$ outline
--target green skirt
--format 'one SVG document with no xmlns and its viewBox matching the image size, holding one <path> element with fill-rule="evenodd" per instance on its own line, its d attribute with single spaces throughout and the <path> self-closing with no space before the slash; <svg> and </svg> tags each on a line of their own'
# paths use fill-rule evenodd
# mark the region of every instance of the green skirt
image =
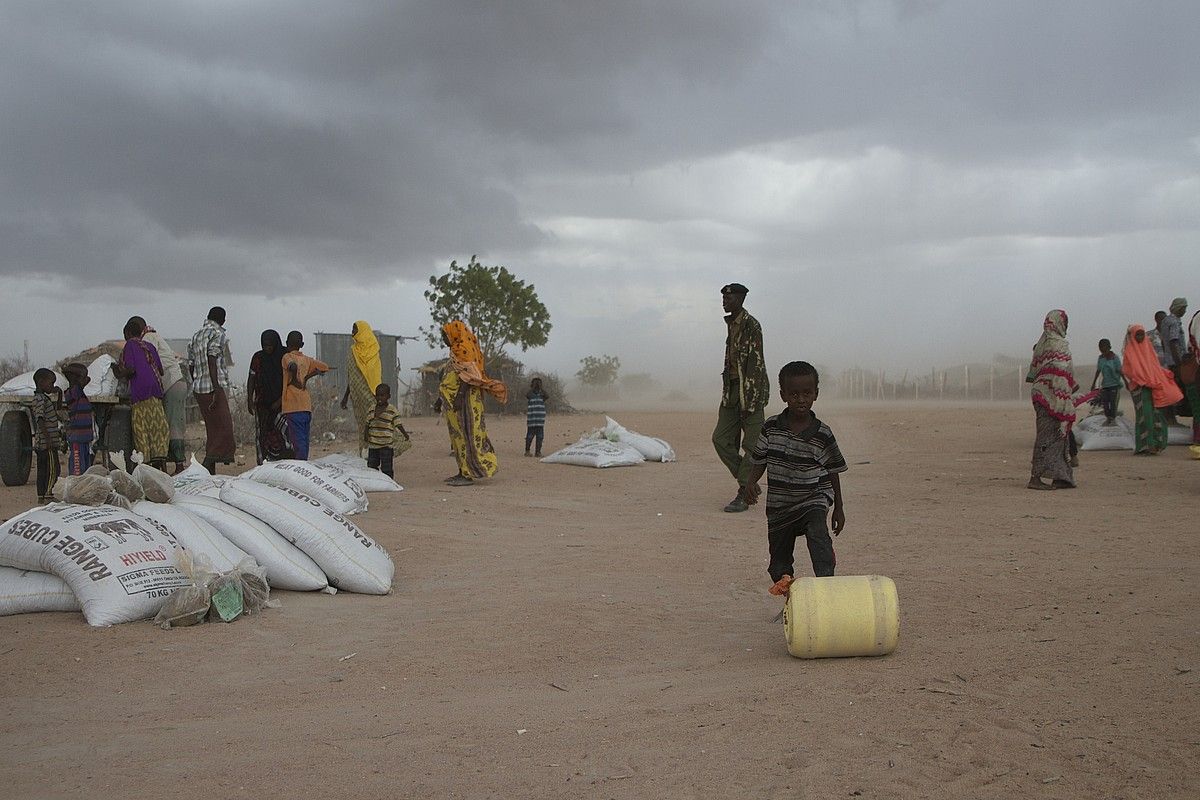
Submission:
<svg viewBox="0 0 1200 800">
<path fill-rule="evenodd" d="M 1165 417 L 1160 410 L 1154 407 L 1152 400 L 1152 392 L 1148 387 L 1132 389 L 1131 394 L 1135 409 L 1135 454 L 1157 454 L 1166 448 L 1168 439 L 1168 428 Z"/>
</svg>

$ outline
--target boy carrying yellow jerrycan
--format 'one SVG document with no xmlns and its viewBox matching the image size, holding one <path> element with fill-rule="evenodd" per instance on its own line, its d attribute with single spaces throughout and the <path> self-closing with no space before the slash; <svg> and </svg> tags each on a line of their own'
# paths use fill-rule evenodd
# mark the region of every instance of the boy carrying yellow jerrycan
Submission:
<svg viewBox="0 0 1200 800">
<path fill-rule="evenodd" d="M 798 658 L 876 656 L 889 654 L 895 649 L 899 633 L 898 600 L 894 582 L 888 577 L 873 575 L 807 578 L 798 578 L 791 582 L 784 611 L 785 632 L 789 654 Z"/>
</svg>

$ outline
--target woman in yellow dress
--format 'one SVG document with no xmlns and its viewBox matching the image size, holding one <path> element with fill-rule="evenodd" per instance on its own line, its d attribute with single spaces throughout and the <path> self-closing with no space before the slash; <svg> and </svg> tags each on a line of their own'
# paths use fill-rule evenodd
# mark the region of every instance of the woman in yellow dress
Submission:
<svg viewBox="0 0 1200 800">
<path fill-rule="evenodd" d="M 367 446 L 362 436 L 369 416 L 376 403 L 375 390 L 381 382 L 382 374 L 379 345 L 370 325 L 366 321 L 358 320 L 352 327 L 352 342 L 347 361 L 347 388 L 341 402 L 341 408 L 346 409 L 349 402 L 352 402 L 357 429 L 360 433 L 359 449 Z"/>
<path fill-rule="evenodd" d="M 449 428 L 451 443 L 459 468 L 458 473 L 445 481 L 452 486 L 474 486 L 475 479 L 492 477 L 498 469 L 497 456 L 487 434 L 484 419 L 483 393 L 487 392 L 503 403 L 507 403 L 507 388 L 502 382 L 488 378 L 484 373 L 484 359 L 475 335 L 463 321 L 453 321 L 442 325 L 442 338 L 451 350 L 450 362 L 439 387 L 438 409 L 444 412 Z"/>
</svg>

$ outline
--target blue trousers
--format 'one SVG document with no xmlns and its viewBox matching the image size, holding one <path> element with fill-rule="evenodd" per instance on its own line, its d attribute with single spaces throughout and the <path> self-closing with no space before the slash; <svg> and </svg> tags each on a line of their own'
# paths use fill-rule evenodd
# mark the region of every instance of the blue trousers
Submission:
<svg viewBox="0 0 1200 800">
<path fill-rule="evenodd" d="M 290 412 L 285 415 L 288 421 L 289 436 L 294 453 L 294 458 L 298 460 L 308 460 L 310 431 L 312 414 L 309 410 L 299 412 Z"/>
<path fill-rule="evenodd" d="M 73 476 L 80 476 L 91 466 L 92 460 L 91 442 L 68 442 L 68 470 L 67 474 Z"/>
</svg>

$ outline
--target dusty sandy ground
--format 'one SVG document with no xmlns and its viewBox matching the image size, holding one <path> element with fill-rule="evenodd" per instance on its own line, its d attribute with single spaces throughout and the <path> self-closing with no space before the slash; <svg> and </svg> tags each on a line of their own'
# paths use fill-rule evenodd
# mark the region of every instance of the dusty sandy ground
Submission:
<svg viewBox="0 0 1200 800">
<path fill-rule="evenodd" d="M 522 419 L 491 421 L 503 468 L 491 485 L 449 491 L 440 480 L 453 471 L 441 423 L 415 420 L 416 447 L 397 463 L 405 493 L 373 496 L 362 526 L 390 549 L 398 566 L 395 593 L 387 597 L 278 593 L 282 608 L 230 625 L 163 631 L 144 623 L 92 630 L 74 613 L 0 618 L 0 776 L 6 797 L 309 797 L 386 798 L 580 797 L 1180 798 L 1200 796 L 1200 602 L 1196 590 L 1200 465 L 1178 446 L 1159 458 L 1085 452 L 1077 490 L 1039 493 L 1024 490 L 1034 421 L 1027 408 L 837 408 L 817 409 L 833 427 L 852 466 L 844 480 L 848 523 L 837 544 L 840 573 L 882 573 L 895 579 L 901 596 L 902 628 L 898 651 L 884 658 L 806 661 L 789 658 L 765 574 L 765 523 L 760 510 L 733 516 L 720 511 L 735 489 L 710 450 L 711 414 L 624 413 L 624 425 L 671 440 L 681 461 L 605 471 L 546 465 L 521 457 Z M 550 418 L 548 450 L 599 422 L 597 417 Z M 28 507 L 31 487 L 0 491 L 3 517 Z"/>
</svg>

